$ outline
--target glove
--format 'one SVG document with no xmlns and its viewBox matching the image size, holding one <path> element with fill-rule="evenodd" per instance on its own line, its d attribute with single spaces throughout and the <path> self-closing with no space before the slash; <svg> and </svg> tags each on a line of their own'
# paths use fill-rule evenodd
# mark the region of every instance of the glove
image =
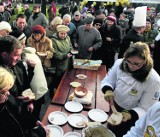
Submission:
<svg viewBox="0 0 160 137">
<path fill-rule="evenodd" d="M 53 56 L 53 52 L 49 51 L 45 52 L 47 53 L 46 59 L 51 59 Z"/>
<path fill-rule="evenodd" d="M 132 117 L 130 113 L 126 110 L 124 110 L 121 112 L 123 116 L 123 120 L 121 121 L 125 122 L 131 119 Z"/>
<path fill-rule="evenodd" d="M 112 101 L 113 103 L 114 95 L 114 94 L 112 90 L 107 90 L 105 93 L 104 97 L 107 102 L 108 102 Z"/>
</svg>

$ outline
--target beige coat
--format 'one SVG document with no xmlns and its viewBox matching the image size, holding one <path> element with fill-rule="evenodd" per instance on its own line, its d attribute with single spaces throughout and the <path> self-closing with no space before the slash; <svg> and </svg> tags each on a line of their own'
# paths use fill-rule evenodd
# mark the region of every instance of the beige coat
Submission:
<svg viewBox="0 0 160 137">
<path fill-rule="evenodd" d="M 36 42 L 31 34 L 31 37 L 28 38 L 27 43 L 28 45 L 36 49 L 36 52 L 42 52 L 47 54 L 45 57 L 39 56 L 41 60 L 43 65 L 46 67 L 50 67 L 52 66 L 51 63 L 51 58 L 53 57 L 54 49 L 52 45 L 52 43 L 51 38 L 50 40 L 47 36 L 46 38 L 46 33 L 39 42 Z"/>
</svg>

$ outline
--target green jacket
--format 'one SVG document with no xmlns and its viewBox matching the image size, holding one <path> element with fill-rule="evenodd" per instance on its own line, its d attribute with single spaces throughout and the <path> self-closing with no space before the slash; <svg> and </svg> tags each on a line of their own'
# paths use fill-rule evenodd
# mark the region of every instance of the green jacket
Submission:
<svg viewBox="0 0 160 137">
<path fill-rule="evenodd" d="M 52 36 L 51 41 L 52 39 L 54 50 L 55 48 L 55 52 L 53 56 L 53 62 L 52 62 L 53 64 L 56 68 L 56 72 L 57 76 L 62 76 L 65 71 L 68 67 L 69 61 L 69 57 L 68 59 L 67 54 L 71 51 L 72 47 L 72 46 L 69 36 L 67 36 L 64 40 L 59 38 L 57 35 L 57 33 L 54 33 Z"/>
</svg>

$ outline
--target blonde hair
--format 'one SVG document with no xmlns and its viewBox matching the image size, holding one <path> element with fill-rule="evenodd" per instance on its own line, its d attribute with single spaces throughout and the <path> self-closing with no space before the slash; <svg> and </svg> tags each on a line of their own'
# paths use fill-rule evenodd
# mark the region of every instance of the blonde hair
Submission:
<svg viewBox="0 0 160 137">
<path fill-rule="evenodd" d="M 14 77 L 13 76 L 9 71 L 2 67 L 0 67 L 0 89 L 4 89 L 7 90 L 11 89 L 14 83 Z"/>
<path fill-rule="evenodd" d="M 132 56 L 137 56 L 142 59 L 148 62 L 153 63 L 153 60 L 152 60 L 149 47 L 146 43 L 142 42 L 137 42 L 135 43 L 129 47 L 126 51 L 124 55 L 124 58 L 128 58 Z"/>
<path fill-rule="evenodd" d="M 137 42 L 135 43 L 128 48 L 124 54 L 124 61 L 125 61 L 129 58 L 135 56 L 139 57 L 140 59 L 144 60 L 145 63 L 144 64 L 142 68 L 145 68 L 147 70 L 148 68 L 148 70 L 152 68 L 153 68 L 153 60 L 151 56 L 149 47 L 146 43 L 142 42 Z"/>
</svg>

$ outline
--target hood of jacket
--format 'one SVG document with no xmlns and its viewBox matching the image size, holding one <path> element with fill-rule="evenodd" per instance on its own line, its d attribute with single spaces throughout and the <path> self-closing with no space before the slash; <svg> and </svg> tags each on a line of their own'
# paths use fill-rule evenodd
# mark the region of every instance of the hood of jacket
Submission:
<svg viewBox="0 0 160 137">
<path fill-rule="evenodd" d="M 29 37 L 30 42 L 34 42 L 32 43 L 38 42 L 43 43 L 50 40 L 47 36 L 46 38 L 46 32 L 45 32 L 41 39 L 39 41 L 35 41 L 35 40 L 32 33 L 30 39 Z"/>
</svg>

